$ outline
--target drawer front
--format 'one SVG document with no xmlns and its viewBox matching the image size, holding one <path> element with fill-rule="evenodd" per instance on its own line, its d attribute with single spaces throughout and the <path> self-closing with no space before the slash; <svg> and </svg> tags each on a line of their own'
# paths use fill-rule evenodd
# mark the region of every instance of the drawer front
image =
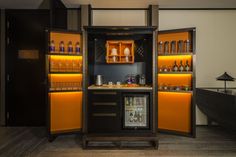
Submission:
<svg viewBox="0 0 236 157">
<path fill-rule="evenodd" d="M 118 100 L 119 98 L 119 93 L 115 91 L 90 91 L 89 94 L 89 100 L 90 98 L 92 102 L 113 102 Z"/>
<path fill-rule="evenodd" d="M 88 112 L 88 132 L 93 133 L 107 133 L 116 132 L 120 131 L 121 126 L 120 111 L 120 100 L 119 93 L 115 91 L 90 91 L 88 101 L 89 101 Z"/>
<path fill-rule="evenodd" d="M 114 113 L 110 112 L 111 113 L 107 113 L 103 112 L 105 113 L 92 113 L 90 116 L 88 126 L 88 131 L 91 133 L 104 133 L 119 132 L 121 127 L 120 115 L 118 113 Z"/>
<path fill-rule="evenodd" d="M 91 113 L 110 113 L 114 112 L 119 113 L 119 103 L 117 102 L 91 102 L 90 105 Z"/>
</svg>

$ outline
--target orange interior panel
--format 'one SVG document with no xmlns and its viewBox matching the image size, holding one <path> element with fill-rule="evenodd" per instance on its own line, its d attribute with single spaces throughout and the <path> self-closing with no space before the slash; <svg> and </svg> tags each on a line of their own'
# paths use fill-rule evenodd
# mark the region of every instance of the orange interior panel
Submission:
<svg viewBox="0 0 236 157">
<path fill-rule="evenodd" d="M 179 56 L 175 55 L 177 56 L 159 56 L 158 59 L 158 68 L 160 68 L 164 66 L 171 67 L 173 67 L 175 60 L 177 64 L 179 67 L 180 61 L 182 61 L 182 64 L 185 66 L 187 60 L 191 70 L 192 68 L 192 56 L 190 55 L 183 55 Z"/>
<path fill-rule="evenodd" d="M 191 88 L 192 76 L 191 74 L 158 74 L 158 84 L 161 85 L 161 84 L 163 85 L 164 84 L 174 86 L 190 86 Z"/>
<path fill-rule="evenodd" d="M 192 94 L 190 93 L 174 93 L 162 92 L 158 92 L 158 127 L 159 129 L 163 129 L 177 131 L 188 133 L 192 132 L 191 131 L 191 100 Z"/>
<path fill-rule="evenodd" d="M 64 93 L 50 93 L 49 95 L 51 103 L 51 130 L 49 131 L 54 132 L 68 130 L 78 129 L 82 128 L 82 92 L 66 92 Z"/>
<path fill-rule="evenodd" d="M 53 40 L 54 40 L 55 47 L 55 51 L 58 52 L 59 50 L 59 44 L 62 40 L 64 42 L 65 50 L 66 53 L 67 51 L 67 46 L 70 40 L 72 43 L 73 47 L 75 46 L 76 42 L 79 42 L 81 47 L 82 45 L 81 40 L 81 36 L 80 34 L 64 33 L 55 32 L 51 32 L 50 35 L 50 39 Z"/>
</svg>

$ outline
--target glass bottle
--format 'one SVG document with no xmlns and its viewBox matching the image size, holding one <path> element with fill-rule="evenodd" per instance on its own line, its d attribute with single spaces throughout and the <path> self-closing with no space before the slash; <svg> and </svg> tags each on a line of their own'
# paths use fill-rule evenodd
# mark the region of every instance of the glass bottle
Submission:
<svg viewBox="0 0 236 157">
<path fill-rule="evenodd" d="M 54 40 L 51 40 L 49 47 L 49 49 L 50 53 L 54 53 L 55 51 L 55 45 Z"/>
<path fill-rule="evenodd" d="M 171 41 L 171 52 L 172 54 L 176 53 L 176 41 Z"/>
<path fill-rule="evenodd" d="M 173 71 L 176 72 L 178 71 L 178 68 L 176 60 L 175 59 L 173 67 Z"/>
<path fill-rule="evenodd" d="M 69 41 L 68 46 L 68 52 L 69 54 L 73 53 L 73 48 L 72 43 L 73 42 Z"/>
<path fill-rule="evenodd" d="M 163 54 L 163 42 L 161 40 L 158 44 L 158 54 Z"/>
<path fill-rule="evenodd" d="M 80 43 L 78 42 L 76 42 L 75 49 L 76 54 L 80 54 Z"/>
<path fill-rule="evenodd" d="M 183 40 L 179 40 L 178 43 L 178 53 L 182 53 L 183 51 L 183 47 L 184 43 Z"/>
<path fill-rule="evenodd" d="M 188 71 L 186 72 L 190 71 L 190 67 L 187 59 L 186 62 L 185 67 L 185 71 Z"/>
<path fill-rule="evenodd" d="M 164 44 L 164 53 L 167 54 L 169 53 L 169 41 L 166 41 Z"/>
<path fill-rule="evenodd" d="M 64 48 L 64 42 L 62 40 L 59 45 L 59 51 L 60 53 L 64 53 L 65 49 Z"/>
<path fill-rule="evenodd" d="M 190 52 L 190 40 L 185 40 L 184 45 L 184 49 L 186 50 L 183 50 L 187 53 Z"/>
<path fill-rule="evenodd" d="M 182 63 L 182 59 L 180 62 L 179 69 L 179 71 L 183 72 L 184 71 L 184 67 Z"/>
</svg>

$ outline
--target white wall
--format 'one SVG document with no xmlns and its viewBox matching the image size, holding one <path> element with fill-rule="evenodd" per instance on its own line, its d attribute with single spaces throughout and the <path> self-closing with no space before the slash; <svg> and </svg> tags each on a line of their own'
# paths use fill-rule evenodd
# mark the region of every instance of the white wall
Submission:
<svg viewBox="0 0 236 157">
<path fill-rule="evenodd" d="M 196 74 L 196 81 L 197 87 L 219 87 L 223 86 L 223 82 L 217 81 L 214 79 L 225 71 L 226 71 L 234 77 L 236 77 L 236 11 L 213 10 L 209 11 L 197 10 L 178 10 L 161 10 L 159 13 L 159 29 L 162 30 L 182 28 L 189 27 L 196 27 L 196 49 L 197 53 Z M 112 12 L 107 11 L 102 13 L 100 12 L 94 12 L 93 17 L 93 24 L 96 25 L 137 25 L 146 25 L 146 20 L 143 19 L 144 15 L 140 15 L 141 11 L 137 14 L 126 12 L 124 17 L 116 18 L 125 13 L 116 10 L 110 11 Z M 206 124 L 206 119 L 204 115 L 197 109 L 197 124 Z M 236 87 L 236 82 L 231 82 L 227 85 Z"/>
<path fill-rule="evenodd" d="M 98 26 L 145 26 L 147 23 L 147 11 L 143 10 L 124 10 L 120 11 L 114 10 L 94 10 L 93 13 L 93 19 L 92 24 Z"/>
</svg>

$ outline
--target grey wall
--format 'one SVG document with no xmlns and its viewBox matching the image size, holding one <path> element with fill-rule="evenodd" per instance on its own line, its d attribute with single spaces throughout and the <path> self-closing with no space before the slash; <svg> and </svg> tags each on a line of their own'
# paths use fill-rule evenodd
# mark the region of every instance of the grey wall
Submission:
<svg viewBox="0 0 236 157">
<path fill-rule="evenodd" d="M 72 30 L 80 30 L 81 28 L 80 29 L 81 23 L 81 13 L 80 9 L 68 9 L 67 12 L 67 29 Z"/>
</svg>

